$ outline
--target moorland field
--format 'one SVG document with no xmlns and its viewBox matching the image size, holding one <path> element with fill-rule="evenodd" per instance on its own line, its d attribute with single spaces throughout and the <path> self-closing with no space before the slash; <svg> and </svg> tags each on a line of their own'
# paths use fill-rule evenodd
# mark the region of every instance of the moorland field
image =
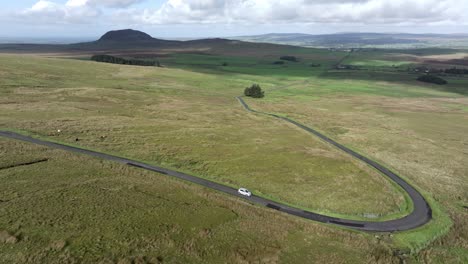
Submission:
<svg viewBox="0 0 468 264">
<path fill-rule="evenodd" d="M 448 81 L 447 85 L 428 84 L 415 80 L 426 71 L 459 66 L 467 51 L 443 49 L 399 50 L 360 50 L 344 51 L 212 40 L 178 48 L 102 50 L 98 52 L 128 58 L 158 60 L 162 67 L 147 67 L 90 62 L 91 51 L 42 48 L 37 52 L 14 49 L 0 54 L 0 128 L 40 138 L 118 155 L 177 170 L 235 187 L 246 187 L 258 195 L 318 213 L 354 219 L 380 221 L 402 217 L 412 211 L 412 204 L 401 189 L 375 170 L 317 138 L 281 120 L 245 111 L 236 99 L 247 86 L 257 82 L 266 91 L 263 99 L 244 99 L 255 110 L 286 116 L 316 129 L 352 149 L 394 170 L 423 194 L 433 210 L 433 221 L 417 229 L 393 233 L 365 233 L 309 221 L 250 204 L 240 199 L 162 175 L 101 160 L 8 139 L 0 139 L 0 263 L 66 262 L 177 263 L 309 263 L 329 261 L 339 263 L 419 263 L 462 263 L 468 261 L 468 166 L 468 76 L 437 73 Z M 273 63 L 285 55 L 298 57 L 298 62 Z"/>
<path fill-rule="evenodd" d="M 262 42 L 302 46 L 307 47 L 338 48 L 383 48 L 402 49 L 440 47 L 449 48 L 466 48 L 468 41 L 468 35 L 464 34 L 416 34 L 394 33 L 365 33 L 350 32 L 346 33 L 341 33 L 317 35 L 294 33 L 290 34 L 286 33 L 278 34 L 275 33 L 262 35 L 245 36 L 233 37 L 233 39 L 256 42 Z"/>
</svg>

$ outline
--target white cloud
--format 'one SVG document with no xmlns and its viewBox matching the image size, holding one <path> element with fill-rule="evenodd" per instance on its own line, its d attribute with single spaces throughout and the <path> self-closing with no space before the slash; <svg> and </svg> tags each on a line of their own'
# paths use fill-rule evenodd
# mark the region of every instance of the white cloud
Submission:
<svg viewBox="0 0 468 264">
<path fill-rule="evenodd" d="M 58 5 L 52 2 L 43 0 L 40 0 L 40 1 L 33 5 L 30 9 L 32 11 L 49 11 L 56 10 L 58 7 Z"/>
<path fill-rule="evenodd" d="M 415 23 L 440 23 L 449 21 L 461 23 L 467 23 L 468 0 L 345 0 L 221 0 L 168 0 L 159 9 L 150 9 L 125 11 L 128 16 L 132 17 L 134 21 L 144 24 L 170 24 L 203 23 L 280 23 L 288 22 L 297 23 L 360 23 L 364 24 L 377 23 L 382 24 Z"/>
<path fill-rule="evenodd" d="M 146 0 L 69 0 L 64 4 L 59 4 L 55 2 L 44 0 L 40 0 L 31 7 L 16 14 L 16 18 L 23 20 L 26 23 L 33 23 L 62 24 L 85 23 L 92 23 L 101 18 L 105 13 L 102 8 L 122 8 L 130 6 L 137 3 L 145 1 Z"/>
<path fill-rule="evenodd" d="M 101 13 L 100 10 L 87 7 L 88 6 L 69 6 L 68 4 L 62 5 L 49 1 L 44 0 L 40 0 L 30 8 L 27 9 L 20 12 L 16 15 L 17 18 L 22 20 L 27 23 L 52 23 L 56 24 L 71 23 L 86 23 L 91 21 L 89 19 L 99 17 Z"/>
<path fill-rule="evenodd" d="M 59 4 L 53 0 L 39 0 L 36 4 L 20 13 L 21 18 L 27 21 L 42 21 L 42 23 L 99 23 L 125 26 L 129 24 L 133 26 L 144 25 L 206 24 L 255 25 L 295 24 L 310 25 L 332 24 L 345 26 L 350 24 L 369 25 L 468 25 L 468 0 L 322 0 L 167 0 L 159 7 L 150 8 L 151 1 L 147 1 L 147 8 L 131 8 L 132 6 L 146 0 L 69 0 L 63 4 Z"/>
<path fill-rule="evenodd" d="M 102 6 L 106 7 L 121 8 L 128 7 L 135 4 L 145 1 L 146 0 L 70 0 L 65 4 L 68 6 L 80 7 L 81 6 L 92 6 L 97 7 Z"/>
<path fill-rule="evenodd" d="M 81 7 L 87 5 L 88 0 L 69 0 L 65 5 L 65 6 L 74 7 Z"/>
</svg>

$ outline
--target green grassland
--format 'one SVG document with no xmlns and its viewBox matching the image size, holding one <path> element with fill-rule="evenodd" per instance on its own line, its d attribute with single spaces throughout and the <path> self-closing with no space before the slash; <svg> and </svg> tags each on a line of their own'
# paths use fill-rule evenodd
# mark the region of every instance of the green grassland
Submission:
<svg viewBox="0 0 468 264">
<path fill-rule="evenodd" d="M 394 71 L 406 69 L 407 67 L 415 64 L 415 62 L 404 57 L 405 56 L 399 57 L 395 54 L 390 52 L 386 52 L 382 50 L 377 50 L 365 49 L 357 50 L 353 50 L 353 52 L 349 53 L 345 60 L 342 61 L 342 64 L 349 65 L 358 66 L 361 68 L 369 70 L 370 69 L 376 70 L 377 69 L 384 69 L 388 71 L 393 69 Z"/>
<path fill-rule="evenodd" d="M 433 199 L 430 203 L 434 210 L 434 220 L 428 225 L 418 230 L 399 234 L 395 239 L 400 243 L 409 243 L 415 247 L 426 244 L 431 236 L 439 236 L 453 224 L 449 234 L 440 238 L 420 254 L 425 256 L 421 261 L 435 259 L 439 262 L 463 263 L 468 258 L 466 230 L 467 210 L 462 206 L 468 204 L 468 172 L 466 164 L 468 157 L 467 147 L 468 143 L 468 114 L 465 109 L 468 104 L 468 99 L 458 93 L 452 93 L 449 87 L 443 89 L 430 85 L 421 86 L 403 74 L 387 73 L 397 76 L 392 83 L 390 79 L 365 81 L 362 75 L 358 78 L 345 78 L 339 83 L 331 84 L 335 78 L 311 80 L 307 83 L 271 91 L 264 100 L 248 100 L 254 109 L 275 113 L 280 113 L 320 130 L 359 152 L 363 153 L 397 171 Z M 330 72 L 326 74 L 345 76 L 356 74 L 351 71 L 346 74 Z M 466 85 L 466 81 L 459 79 L 460 83 Z M 452 220 L 445 217 L 447 212 Z"/>
<path fill-rule="evenodd" d="M 0 263 L 225 263 L 245 263 L 249 262 L 268 263 L 282 262 L 289 263 L 298 263 L 306 258 L 310 261 L 319 262 L 330 260 L 343 263 L 360 263 L 378 258 L 391 258 L 390 253 L 379 253 L 381 249 L 389 251 L 388 247 L 383 246 L 369 236 L 327 227 L 251 205 L 239 199 L 230 197 L 204 188 L 138 169 L 65 152 L 10 140 L 0 139 L 0 167 L 42 158 L 49 158 L 47 162 L 1 170 L 0 209 Z"/>
<path fill-rule="evenodd" d="M 353 56 L 349 58 L 343 62 L 345 64 L 365 67 L 368 68 L 376 68 L 385 67 L 389 68 L 390 67 L 398 69 L 399 68 L 403 68 L 403 66 L 409 66 L 413 64 L 414 62 L 409 61 L 387 60 L 382 59 L 378 58 L 366 57 L 368 58 L 362 58 L 362 56 L 358 55 L 357 56 Z"/>
<path fill-rule="evenodd" d="M 450 58 L 459 57 L 463 57 L 465 50 L 445 49 L 396 50 L 383 50 L 361 49 L 349 53 L 341 63 L 341 65 L 350 65 L 356 68 L 352 70 L 339 70 L 327 71 L 319 76 L 323 78 L 338 80 L 348 80 L 365 81 L 360 83 L 356 82 L 356 86 L 350 88 L 351 92 L 360 88 L 362 83 L 376 86 L 373 93 L 378 92 L 385 95 L 404 97 L 408 96 L 408 92 L 402 91 L 402 88 L 418 93 L 411 96 L 426 96 L 431 92 L 427 90 L 455 93 L 466 95 L 468 94 L 468 90 L 466 86 L 468 79 L 466 75 L 460 75 L 456 76 L 448 74 L 442 74 L 442 78 L 448 81 L 449 85 L 438 86 L 434 85 L 421 84 L 415 81 L 419 76 L 426 73 L 421 70 L 418 72 L 414 71 L 415 68 L 421 68 L 435 70 L 442 70 L 455 67 L 460 68 L 466 68 L 466 65 L 457 64 Z M 399 83 L 392 89 L 381 89 L 379 83 L 375 84 L 368 81 L 385 82 L 392 84 Z M 434 93 L 429 96 L 435 96 Z"/>
<path fill-rule="evenodd" d="M 402 233 L 395 236 L 395 243 L 418 250 L 425 247 L 420 253 L 420 261 L 426 261 L 462 263 L 467 261 L 468 253 L 466 213 L 468 181 L 467 161 L 468 131 L 467 95 L 468 80 L 463 76 L 443 76 L 449 81 L 449 85 L 445 86 L 422 84 L 415 81 L 418 75 L 404 71 L 409 66 L 418 66 L 416 61 L 402 60 L 403 56 L 395 56 L 387 51 L 377 51 L 373 53 L 354 53 L 341 63 L 365 62 L 365 70 L 324 70 L 318 75 L 311 73 L 302 81 L 293 82 L 287 85 L 279 84 L 272 88 L 267 86 L 267 96 L 261 100 L 248 100 L 254 109 L 284 115 L 316 128 L 354 149 L 365 154 L 399 172 L 408 180 L 416 185 L 428 198 L 434 211 L 434 222 L 417 230 Z M 426 49 L 428 50 L 398 51 L 403 54 L 414 54 L 420 56 L 453 54 L 460 51 L 450 50 Z M 220 67 L 219 72 L 226 71 Z M 277 75 L 272 71 L 272 76 Z"/>
<path fill-rule="evenodd" d="M 43 194 L 25 180 L 14 180 L 16 170 L 25 170 L 22 177 L 33 177 L 38 165 L 56 172 L 43 182 L 71 186 L 73 195 L 64 194 L 51 187 L 48 197 L 37 200 L 44 202 L 33 207 L 53 210 L 51 199 L 60 194 L 61 199 L 85 199 L 78 194 L 87 193 L 84 205 L 104 200 L 86 213 L 94 217 L 102 210 L 125 216 L 125 220 L 111 219 L 93 224 L 93 233 L 79 235 L 80 223 L 94 221 L 88 218 L 75 218 L 70 221 L 76 235 L 67 237 L 64 230 L 58 230 L 56 241 L 65 241 L 65 248 L 45 252 L 51 242 L 36 234 L 61 226 L 47 213 L 40 213 L 38 222 L 17 225 L 10 220 L 17 218 L 26 201 L 8 202 L 0 227 L 22 238 L 22 234 L 35 233 L 37 240 L 5 246 L 6 257 L 13 259 L 24 253 L 24 249 L 37 244 L 33 256 L 44 261 L 59 256 L 95 261 L 110 247 L 115 251 L 105 258 L 113 261 L 126 256 L 156 258 L 160 256 L 170 262 L 200 262 L 203 258 L 215 263 L 222 259 L 228 262 L 256 261 L 261 263 L 323 261 L 350 263 L 376 262 L 389 263 L 402 258 L 411 262 L 422 262 L 432 259 L 436 263 L 462 263 L 467 257 L 467 211 L 462 206 L 468 204 L 466 159 L 468 120 L 466 90 L 467 81 L 461 77 L 451 77 L 447 86 L 442 87 L 418 83 L 415 75 L 394 70 L 393 64 L 403 66 L 407 62 L 382 62 L 374 58 L 349 56 L 350 61 L 378 62 L 377 69 L 358 71 L 332 69 L 346 53 L 302 48 L 287 50 L 287 55 L 299 56 L 300 61 L 273 66 L 279 55 L 264 51 L 258 56 L 242 56 L 228 51 L 225 55 L 193 54 L 175 54 L 161 59 L 165 69 L 103 64 L 77 60 L 5 55 L 0 56 L 0 127 L 22 131 L 36 136 L 116 154 L 183 171 L 233 186 L 244 186 L 263 196 L 318 212 L 361 219 L 371 216 L 378 220 L 402 216 L 411 208 L 401 191 L 378 173 L 299 129 L 269 117 L 245 112 L 235 99 L 248 84 L 259 83 L 266 91 L 266 98 L 248 101 L 254 109 L 286 115 L 321 131 L 361 153 L 392 168 L 424 193 L 434 210 L 434 220 L 428 225 L 413 231 L 375 237 L 325 226 L 241 203 L 236 199 L 163 177 L 70 154 L 54 155 L 60 151 L 47 150 L 49 162 L 0 171 L 0 177 L 6 178 L 9 186 L 0 188 L 5 197 L 20 196 L 18 189 L 28 193 L 33 200 Z M 16 153 L 5 163 L 14 164 L 37 159 L 33 146 L 1 140 L 3 154 L 16 146 L 18 151 L 32 156 Z M 200 201 L 206 208 L 174 210 L 174 203 L 163 199 L 168 196 L 178 201 Z M 196 236 L 206 223 L 218 232 L 215 242 L 197 241 Z M 213 219 L 192 222 L 184 220 L 185 210 L 194 210 L 202 220 L 213 212 Z M 118 194 L 81 189 L 107 185 L 116 186 Z M 135 205 L 122 208 L 114 205 L 113 195 L 124 196 L 126 201 Z M 90 242 L 101 232 L 109 236 L 97 249 Z M 171 218 L 165 219 L 151 210 L 158 202 Z M 146 241 L 153 245 L 125 252 L 123 245 L 140 245 Z M 233 207 L 243 209 L 234 220 L 228 218 Z M 130 191 L 128 185 L 146 189 L 145 195 Z M 394 254 L 399 249 L 411 249 L 413 256 Z M 244 239 L 235 242 L 246 247 L 230 245 L 230 235 Z M 175 230 L 162 224 L 165 220 L 176 224 Z M 148 233 L 163 234 L 163 238 L 149 237 Z M 69 208 L 79 215 L 83 208 Z M 220 203 L 227 212 L 217 211 Z M 92 248 L 93 255 L 82 253 Z M 95 176 L 108 175 L 98 181 Z M 62 164 L 56 168 L 48 164 Z M 126 217 L 133 213 L 139 217 Z M 309 67 L 313 63 L 321 67 Z"/>
<path fill-rule="evenodd" d="M 281 78 L 288 78 L 288 80 L 295 78 L 302 78 L 320 74 L 326 68 L 332 67 L 343 54 L 342 52 L 322 54 L 324 53 L 313 53 L 305 55 L 301 53 L 295 56 L 300 56 L 301 60 L 297 62 L 284 61 L 283 65 L 275 65 L 274 62 L 279 60 L 280 55 L 267 55 L 260 57 L 226 56 L 220 55 L 198 54 L 176 54 L 161 59 L 162 63 L 170 66 L 208 73 L 212 73 L 228 75 L 234 75 L 243 74 Z M 320 64 L 320 67 L 312 67 L 311 64 Z M 224 67 L 223 63 L 228 63 Z M 290 54 L 288 51 L 284 54 Z M 291 54 L 295 54 L 298 52 L 293 52 Z"/>
<path fill-rule="evenodd" d="M 39 79 L 36 83 L 45 82 L 42 88 L 28 87 L 23 84 L 12 85 L 18 78 L 3 78 L 6 96 L 2 96 L 2 127 L 23 130 L 64 142 L 73 143 L 79 138 L 79 145 L 181 170 L 234 186 L 245 186 L 260 195 L 319 212 L 358 217 L 368 215 L 397 217 L 407 212 L 408 208 L 403 195 L 385 179 L 371 169 L 313 137 L 279 121 L 272 121 L 268 118 L 247 113 L 234 98 L 248 81 L 241 75 L 216 75 L 178 70 L 119 66 L 70 60 L 32 58 L 22 65 L 22 60 L 10 62 L 15 57 L 3 57 L 11 72 L 26 74 L 37 67 L 44 71 L 50 68 L 70 69 L 69 73 L 62 73 L 54 78 L 43 78 L 43 73 L 30 77 Z M 363 194 L 360 188 L 364 184 L 369 191 Z M 93 78 L 99 79 L 98 86 L 92 86 Z M 81 73 L 73 72 L 78 68 L 86 69 Z M 63 131 L 59 136 L 54 132 L 58 129 Z"/>
</svg>

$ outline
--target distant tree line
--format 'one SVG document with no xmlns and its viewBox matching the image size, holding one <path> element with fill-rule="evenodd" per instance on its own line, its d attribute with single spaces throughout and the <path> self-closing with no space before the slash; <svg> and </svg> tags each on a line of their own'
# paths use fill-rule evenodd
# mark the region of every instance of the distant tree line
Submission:
<svg viewBox="0 0 468 264">
<path fill-rule="evenodd" d="M 457 68 L 455 67 L 446 69 L 434 68 L 430 68 L 422 66 L 420 67 L 412 68 L 408 67 L 406 71 L 421 72 L 432 74 L 443 74 L 441 73 L 458 75 L 468 74 L 468 69 L 464 68 Z"/>
<path fill-rule="evenodd" d="M 294 56 L 282 56 L 281 55 L 280 60 L 284 60 L 294 62 L 298 62 L 298 58 Z"/>
<path fill-rule="evenodd" d="M 419 79 L 416 80 L 423 82 L 432 83 L 440 85 L 444 85 L 447 84 L 447 81 L 437 76 L 433 75 L 423 75 L 417 78 Z"/>
<path fill-rule="evenodd" d="M 151 60 L 128 59 L 113 56 L 109 55 L 95 55 L 91 57 L 91 60 L 99 62 L 128 65 L 147 66 L 154 66 L 161 67 L 159 61 Z"/>
<path fill-rule="evenodd" d="M 263 98 L 264 96 L 264 91 L 262 91 L 261 87 L 257 84 L 253 84 L 252 86 L 245 88 L 244 93 L 245 96 L 247 96 L 255 98 Z"/>
<path fill-rule="evenodd" d="M 450 68 L 452 69 L 445 69 L 444 72 L 448 74 L 468 74 L 468 69 Z"/>
</svg>

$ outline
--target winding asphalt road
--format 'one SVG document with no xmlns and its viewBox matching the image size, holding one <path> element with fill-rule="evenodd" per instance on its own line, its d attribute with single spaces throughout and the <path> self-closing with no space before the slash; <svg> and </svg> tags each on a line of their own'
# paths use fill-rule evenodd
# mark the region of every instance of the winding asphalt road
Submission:
<svg viewBox="0 0 468 264">
<path fill-rule="evenodd" d="M 120 163 L 174 177 L 210 188 L 222 192 L 245 199 L 253 203 L 260 205 L 289 214 L 315 221 L 360 230 L 376 232 L 389 232 L 409 230 L 421 226 L 430 221 L 432 216 L 432 212 L 428 204 L 419 192 L 393 172 L 379 164 L 351 150 L 320 133 L 291 119 L 273 114 L 265 113 L 251 109 L 241 97 L 236 97 L 244 108 L 250 112 L 271 116 L 288 122 L 312 134 L 342 150 L 374 168 L 385 175 L 403 188 L 408 194 L 414 205 L 414 210 L 408 215 L 399 219 L 380 222 L 351 220 L 333 217 L 310 212 L 280 203 L 264 198 L 253 195 L 250 197 L 242 196 L 237 193 L 237 189 L 221 184 L 177 171 L 164 168 L 121 157 L 52 142 L 26 136 L 16 133 L 8 131 L 0 131 L 0 136 L 8 138 L 41 145 L 49 147 L 82 154 Z"/>
</svg>

